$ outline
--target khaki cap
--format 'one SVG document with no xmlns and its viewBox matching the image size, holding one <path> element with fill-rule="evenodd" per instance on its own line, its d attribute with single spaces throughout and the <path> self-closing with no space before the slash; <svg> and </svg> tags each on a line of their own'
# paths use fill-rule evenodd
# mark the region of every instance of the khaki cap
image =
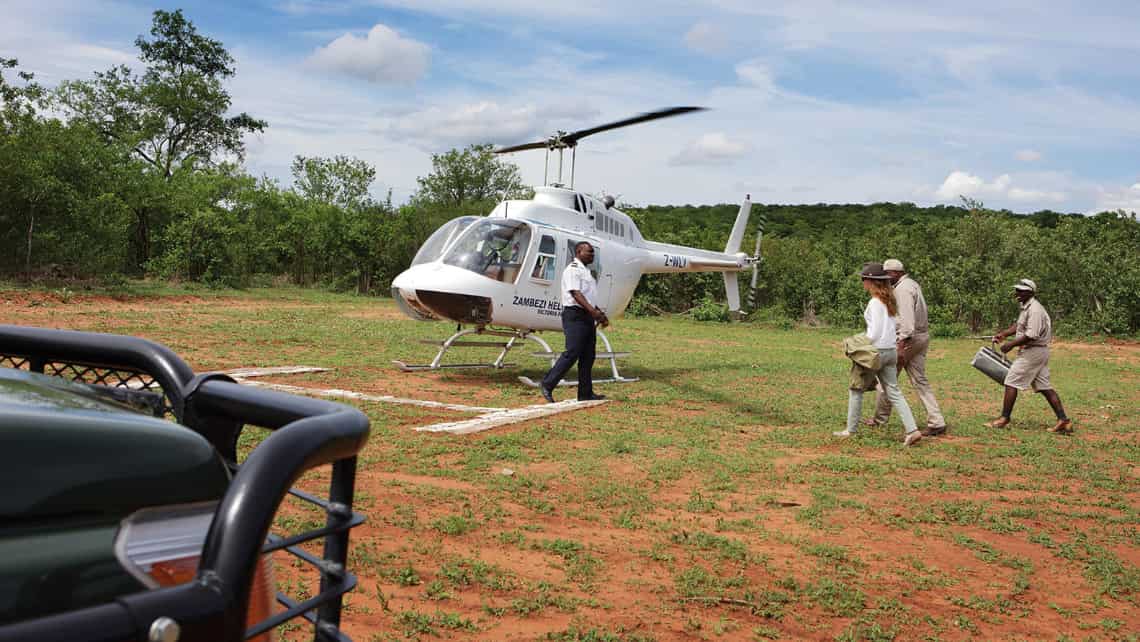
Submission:
<svg viewBox="0 0 1140 642">
<path fill-rule="evenodd" d="M 1035 282 L 1027 278 L 1025 278 L 1020 280 L 1011 287 L 1016 290 L 1021 290 L 1028 291 L 1033 293 L 1037 293 L 1037 286 Z"/>
</svg>

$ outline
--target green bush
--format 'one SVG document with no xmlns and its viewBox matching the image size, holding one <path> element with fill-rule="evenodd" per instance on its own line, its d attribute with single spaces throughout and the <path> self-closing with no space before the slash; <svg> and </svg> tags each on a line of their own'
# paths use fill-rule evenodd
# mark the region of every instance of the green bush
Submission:
<svg viewBox="0 0 1140 642">
<path fill-rule="evenodd" d="M 626 310 L 626 314 L 637 317 L 657 316 L 660 308 L 654 305 L 647 295 L 635 295 L 630 302 Z"/>
<path fill-rule="evenodd" d="M 700 303 L 691 310 L 692 317 L 697 321 L 710 322 L 728 322 L 730 319 L 727 305 L 715 302 L 710 298 L 706 296 Z"/>
</svg>

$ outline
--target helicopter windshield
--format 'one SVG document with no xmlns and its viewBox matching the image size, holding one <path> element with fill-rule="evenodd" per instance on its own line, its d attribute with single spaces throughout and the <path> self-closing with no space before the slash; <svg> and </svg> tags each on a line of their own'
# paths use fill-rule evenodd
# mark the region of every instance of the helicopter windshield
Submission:
<svg viewBox="0 0 1140 642">
<path fill-rule="evenodd" d="M 464 216 L 450 220 L 430 235 L 417 252 L 411 264 L 413 266 L 434 261 L 440 258 L 446 248 L 469 226 L 475 221 L 481 218 L 477 216 Z"/>
<path fill-rule="evenodd" d="M 463 268 L 499 281 L 512 283 L 516 280 L 531 239 L 531 233 L 528 225 L 519 221 L 508 219 L 489 219 L 483 218 L 471 226 L 444 254 L 443 263 Z"/>
</svg>

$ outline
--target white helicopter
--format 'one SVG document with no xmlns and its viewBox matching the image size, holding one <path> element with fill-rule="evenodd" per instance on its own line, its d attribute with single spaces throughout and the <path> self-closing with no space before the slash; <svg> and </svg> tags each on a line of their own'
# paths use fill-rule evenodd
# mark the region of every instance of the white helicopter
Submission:
<svg viewBox="0 0 1140 642">
<path fill-rule="evenodd" d="M 448 320 L 458 323 L 456 332 L 443 342 L 425 341 L 440 348 L 431 364 L 411 365 L 399 360 L 393 363 L 407 372 L 453 368 L 504 368 L 507 352 L 531 339 L 544 350 L 533 355 L 555 361 L 559 355 L 536 333 L 562 330 L 560 285 L 563 268 L 573 259 L 575 243 L 588 240 L 595 248 L 595 261 L 590 267 L 598 283 L 598 304 L 612 320 L 624 312 L 643 273 L 722 272 L 730 311 L 741 309 L 737 273 L 752 265 L 752 287 L 754 291 L 762 228 L 758 232 L 754 257 L 739 251 L 752 205 L 748 197 L 743 201 L 723 253 L 645 240 L 630 217 L 614 207 L 614 197 L 597 198 L 573 189 L 574 161 L 578 141 L 594 133 L 704 109 L 697 107 L 674 107 L 571 133 L 561 131 L 546 140 L 502 148 L 497 153 L 546 148 L 548 170 L 550 150 L 558 151 L 558 181 L 535 188 L 532 200 L 504 200 L 485 216 L 463 216 L 445 223 L 424 242 L 408 268 L 392 282 L 392 296 L 406 316 L 423 321 Z M 456 347 L 498 347 L 499 355 L 490 363 L 443 364 L 444 354 Z M 607 335 L 599 329 L 605 350 L 595 357 L 609 361 L 613 378 L 594 380 L 598 383 L 637 381 L 620 375 L 616 360 L 630 353 L 614 352 Z M 562 155 L 567 148 L 572 150 L 570 186 L 562 185 Z M 472 334 L 501 338 L 493 341 L 461 340 Z M 532 379 L 519 377 L 527 385 L 538 386 Z M 565 380 L 559 385 L 577 385 Z"/>
</svg>

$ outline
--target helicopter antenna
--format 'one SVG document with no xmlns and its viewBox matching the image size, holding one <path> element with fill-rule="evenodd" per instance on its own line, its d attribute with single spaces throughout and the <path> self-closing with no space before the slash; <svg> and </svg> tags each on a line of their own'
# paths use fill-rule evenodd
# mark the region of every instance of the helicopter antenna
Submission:
<svg viewBox="0 0 1140 642">
<path fill-rule="evenodd" d="M 588 136 L 601 132 L 668 117 L 704 110 L 704 107 L 684 106 L 686 107 L 673 107 L 643 114 L 570 133 L 559 131 L 546 139 L 497 149 L 493 153 L 500 154 L 535 149 L 547 149 L 547 168 L 544 172 L 544 184 L 548 184 L 549 151 L 557 150 L 559 157 L 558 184 L 562 182 L 563 156 L 566 149 L 572 150 L 570 187 L 573 187 L 576 161 L 576 148 L 579 141 Z"/>
</svg>

